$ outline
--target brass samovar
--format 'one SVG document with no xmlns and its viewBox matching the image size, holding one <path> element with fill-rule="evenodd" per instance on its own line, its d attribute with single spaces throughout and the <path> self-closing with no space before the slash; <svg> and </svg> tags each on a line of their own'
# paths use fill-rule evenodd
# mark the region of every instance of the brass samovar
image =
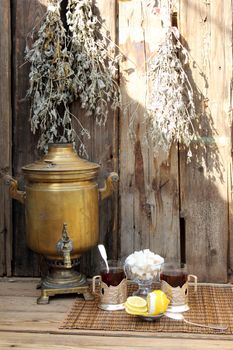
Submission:
<svg viewBox="0 0 233 350">
<path fill-rule="evenodd" d="M 118 175 L 112 172 L 107 179 L 103 189 L 99 189 L 96 180 L 99 169 L 99 165 L 80 158 L 74 149 L 72 144 L 50 144 L 47 155 L 41 160 L 25 166 L 22 169 L 25 179 L 25 192 L 18 190 L 17 181 L 10 177 L 10 193 L 12 197 L 25 204 L 26 224 L 26 238 L 28 247 L 35 252 L 45 257 L 49 268 L 47 276 L 41 280 L 41 295 L 36 302 L 45 304 L 49 302 L 49 297 L 56 294 L 73 293 L 83 294 L 86 300 L 93 299 L 85 276 L 75 270 L 79 256 L 98 244 L 99 236 L 99 199 L 103 199 L 111 195 L 113 187 L 113 181 L 118 181 Z"/>
</svg>

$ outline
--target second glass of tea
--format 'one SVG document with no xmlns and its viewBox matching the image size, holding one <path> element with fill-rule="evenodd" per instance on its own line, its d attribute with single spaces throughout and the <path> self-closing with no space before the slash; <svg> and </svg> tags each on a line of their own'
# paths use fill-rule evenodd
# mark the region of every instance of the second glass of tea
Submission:
<svg viewBox="0 0 233 350">
<path fill-rule="evenodd" d="M 99 275 L 93 277 L 92 283 L 93 287 L 93 293 L 98 294 L 100 298 L 100 302 L 98 307 L 104 310 L 114 311 L 115 310 L 120 310 L 124 309 L 124 304 L 127 298 L 127 281 L 123 267 L 120 261 L 112 260 L 108 260 L 109 270 L 106 265 L 101 264 L 100 273 Z M 96 293 L 96 280 L 100 280 L 100 288 L 98 293 Z"/>
<path fill-rule="evenodd" d="M 189 310 L 188 301 L 188 282 L 194 279 L 194 289 L 196 293 L 197 287 L 197 276 L 188 274 L 186 264 L 178 262 L 172 262 L 170 263 L 166 263 L 162 265 L 161 270 L 160 276 L 161 286 L 161 290 L 166 294 L 170 301 L 170 303 L 167 311 L 172 312 L 183 312 Z"/>
</svg>

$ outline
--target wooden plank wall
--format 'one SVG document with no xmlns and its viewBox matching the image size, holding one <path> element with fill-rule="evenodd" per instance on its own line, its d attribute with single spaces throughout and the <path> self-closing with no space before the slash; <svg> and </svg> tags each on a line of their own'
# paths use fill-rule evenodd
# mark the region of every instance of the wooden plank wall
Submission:
<svg viewBox="0 0 233 350">
<path fill-rule="evenodd" d="M 200 120 L 200 138 L 203 143 L 193 145 L 194 158 L 191 164 L 187 165 L 182 151 L 173 147 L 168 163 L 162 165 L 160 156 L 155 158 L 144 142 L 145 126 L 143 119 L 147 95 L 145 74 L 146 70 L 146 61 L 156 50 L 162 34 L 160 19 L 153 15 L 143 1 L 97 0 L 95 4 L 111 35 L 112 40 L 119 41 L 120 50 L 125 54 L 126 58 L 120 66 L 120 82 L 124 107 L 120 114 L 110 112 L 106 127 L 102 128 L 97 127 L 92 120 L 85 117 L 76 104 L 73 105 L 73 113 L 79 115 L 84 126 L 90 130 L 91 138 L 86 144 L 90 160 L 102 165 L 98 185 L 103 186 L 103 180 L 110 171 L 117 171 L 120 176 L 119 188 L 112 199 L 100 203 L 100 242 L 105 243 L 110 258 L 123 257 L 137 249 L 149 248 L 162 255 L 168 260 L 172 258 L 180 258 L 188 263 L 191 272 L 197 274 L 200 281 L 227 282 L 227 268 L 233 265 L 233 251 L 231 195 L 231 129 L 228 122 L 231 105 L 232 51 L 232 6 L 229 1 L 213 2 L 198 0 L 179 0 L 178 23 L 184 45 L 190 50 L 193 61 L 187 72 L 194 88 L 197 109 Z M 12 60 L 13 160 L 13 174 L 23 189 L 22 166 L 37 159 L 36 140 L 31 133 L 28 121 L 29 105 L 25 98 L 28 82 L 28 65 L 23 60 L 26 37 L 33 27 L 39 22 L 45 11 L 48 0 L 11 0 L 12 30 Z M 13 270 L 7 272 L 19 276 L 35 276 L 40 274 L 42 260 L 26 247 L 25 236 L 24 207 L 14 201 L 13 221 L 14 225 L 13 246 Z M 96 248 L 81 257 L 81 270 L 89 275 L 94 273 L 99 256 Z M 0 275 L 6 273 L 5 253 L 1 248 L 0 255 Z M 131 141 L 128 134 L 132 113 L 135 117 L 134 127 L 135 139 Z M 10 114 L 3 119 L 8 124 L 7 145 L 11 145 Z M 1 158 L 1 169 L 9 164 L 10 154 L 7 159 Z M 0 12 L 9 3 L 1 0 Z M 3 35 L 7 36 L 7 31 L 1 30 L 1 46 Z M 9 104 L 0 110 L 3 116 L 5 110 L 9 108 Z M 1 17 L 0 25 L 6 28 L 6 24 Z M 1 213 L 0 220 L 2 230 L 3 215 Z M 9 206 L 4 215 L 9 215 Z"/>
<path fill-rule="evenodd" d="M 26 38 L 30 39 L 30 33 L 34 27 L 40 23 L 42 17 L 46 10 L 47 1 L 27 0 L 23 1 L 15 0 L 11 2 L 12 4 L 12 13 L 13 61 L 12 68 L 13 80 L 12 97 L 13 119 L 13 175 L 18 180 L 20 189 L 23 189 L 24 183 L 21 167 L 38 159 L 36 147 L 36 139 L 30 130 L 29 117 L 29 113 L 30 109 L 29 102 L 26 98 L 26 93 L 29 86 L 28 76 L 29 72 L 29 65 L 25 64 L 24 57 L 24 52 L 26 44 Z M 14 235 L 13 234 L 14 244 L 13 242 L 14 255 L 12 273 L 17 276 L 37 276 L 40 272 L 40 265 L 39 267 L 40 258 L 30 250 L 28 249 L 26 244 L 25 225 L 24 206 L 14 200 L 13 209 Z"/>
<path fill-rule="evenodd" d="M 127 254 L 132 250 L 149 246 L 167 258 L 182 255 L 182 260 L 187 262 L 190 272 L 195 273 L 200 280 L 226 282 L 229 259 L 228 255 L 230 226 L 228 205 L 231 189 L 229 185 L 229 171 L 231 164 L 231 130 L 229 122 L 229 115 L 232 72 L 232 11 L 230 2 L 213 3 L 193 0 L 194 1 L 180 1 L 179 24 L 183 42 L 193 57 L 191 66 L 188 71 L 190 80 L 193 84 L 199 121 L 201 143 L 193 145 L 193 162 L 187 166 L 183 152 L 174 150 L 168 166 L 160 166 L 158 157 L 151 166 L 152 155 L 142 146 L 143 134 L 143 109 L 146 90 L 139 72 L 133 73 L 122 81 L 125 103 L 136 100 L 140 103 L 137 112 L 136 139 L 133 145 L 128 144 L 127 136 L 130 115 L 122 116 L 120 155 L 121 185 L 120 191 L 121 199 L 121 231 L 122 253 Z M 147 12 L 142 2 L 137 0 L 120 4 L 120 36 L 123 51 L 136 62 L 137 68 L 149 56 L 147 51 L 148 45 L 156 40 L 151 33 L 147 36 L 147 24 L 156 26 L 155 20 L 148 20 Z M 133 68 L 131 62 L 127 61 L 125 69 Z M 127 209 L 127 218 L 123 216 Z M 159 32 L 158 24 L 155 32 Z"/>
<path fill-rule="evenodd" d="M 11 21 L 10 4 L 8 0 L 2 0 L 0 3 L 0 31 L 1 35 L 0 44 L 0 75 L 1 79 L 0 90 L 0 154 L 1 152 L 0 161 L 0 275 L 11 275 L 11 266 L 12 250 L 11 201 L 9 197 L 7 188 L 5 184 L 5 180 L 4 176 L 7 174 L 11 174 L 12 169 L 11 162 L 11 148 L 12 144 L 11 129 Z"/>
<path fill-rule="evenodd" d="M 180 4 L 180 29 L 184 44 L 188 48 L 193 60 L 189 74 L 196 96 L 196 103 L 200 126 L 200 136 L 204 144 L 197 143 L 198 148 L 194 151 L 195 159 L 190 165 L 186 166 L 181 153 L 180 174 L 181 204 L 181 212 L 185 220 L 186 234 L 186 258 L 191 270 L 195 272 L 201 280 L 205 279 L 226 282 L 227 278 L 227 267 L 229 236 L 229 221 L 228 202 L 230 201 L 229 172 L 231 164 L 231 128 L 229 111 L 231 107 L 232 55 L 232 3 L 226 0 L 214 2 L 198 0 L 190 0 L 189 2 L 182 0 Z"/>
<path fill-rule="evenodd" d="M 85 140 L 85 144 L 88 152 L 89 160 L 100 164 L 100 169 L 98 183 L 100 188 L 104 186 L 104 181 L 110 172 L 119 172 L 118 165 L 118 145 L 119 141 L 118 132 L 118 113 L 110 110 L 105 127 L 101 127 L 96 125 L 93 118 L 87 118 L 77 104 L 74 104 L 73 109 L 73 113 L 79 116 L 83 126 L 90 131 L 91 140 Z M 118 227 L 118 187 L 117 185 L 113 196 L 100 202 L 100 243 L 105 244 L 109 259 L 118 259 L 119 232 Z M 104 27 L 108 29 L 112 41 L 117 43 L 117 2 L 114 0 L 107 1 L 99 0 L 95 0 L 93 10 L 101 21 L 103 21 Z M 91 251 L 86 253 L 81 257 L 80 266 L 81 270 L 88 275 L 92 275 L 98 272 L 98 264 L 100 260 L 99 250 L 95 248 Z"/>
<path fill-rule="evenodd" d="M 180 257 L 179 230 L 178 157 L 177 151 L 173 149 L 169 163 L 161 165 L 161 161 L 159 157 L 155 159 L 145 143 L 145 128 L 144 117 L 147 94 L 146 83 L 146 62 L 148 61 L 161 39 L 161 27 L 160 20 L 152 14 L 144 2 L 136 0 L 128 2 L 119 2 L 119 39 L 120 47 L 127 57 L 121 68 L 121 85 L 123 93 L 123 105 L 130 107 L 122 110 L 120 121 L 120 198 L 121 218 L 120 222 L 121 232 L 121 255 L 126 256 L 133 251 L 148 247 L 167 258 L 176 258 Z M 134 128 L 135 138 L 132 143 L 129 137 L 129 131 L 133 113 L 135 119 Z"/>
</svg>

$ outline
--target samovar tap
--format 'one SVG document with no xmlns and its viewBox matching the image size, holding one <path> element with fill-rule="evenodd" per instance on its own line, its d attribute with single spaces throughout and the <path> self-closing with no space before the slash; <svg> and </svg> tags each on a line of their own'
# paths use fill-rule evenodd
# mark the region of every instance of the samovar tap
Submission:
<svg viewBox="0 0 233 350">
<path fill-rule="evenodd" d="M 68 269 L 72 267 L 71 258 L 71 254 L 70 254 L 73 249 L 72 239 L 71 241 L 68 235 L 67 225 L 65 222 L 63 225 L 62 235 L 62 239 L 60 239 L 57 243 L 57 250 L 60 255 L 63 255 L 64 267 Z"/>
</svg>

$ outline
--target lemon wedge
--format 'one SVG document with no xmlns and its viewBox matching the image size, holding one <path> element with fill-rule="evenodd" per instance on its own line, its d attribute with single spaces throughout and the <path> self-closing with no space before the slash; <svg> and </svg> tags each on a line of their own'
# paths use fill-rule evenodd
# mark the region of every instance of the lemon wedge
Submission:
<svg viewBox="0 0 233 350">
<path fill-rule="evenodd" d="M 151 315 L 156 315 L 164 313 L 167 309 L 170 302 L 170 300 L 169 300 L 164 292 L 160 290 L 154 290 L 154 291 L 148 294 L 147 298 L 148 310 L 148 314 Z"/>
</svg>

